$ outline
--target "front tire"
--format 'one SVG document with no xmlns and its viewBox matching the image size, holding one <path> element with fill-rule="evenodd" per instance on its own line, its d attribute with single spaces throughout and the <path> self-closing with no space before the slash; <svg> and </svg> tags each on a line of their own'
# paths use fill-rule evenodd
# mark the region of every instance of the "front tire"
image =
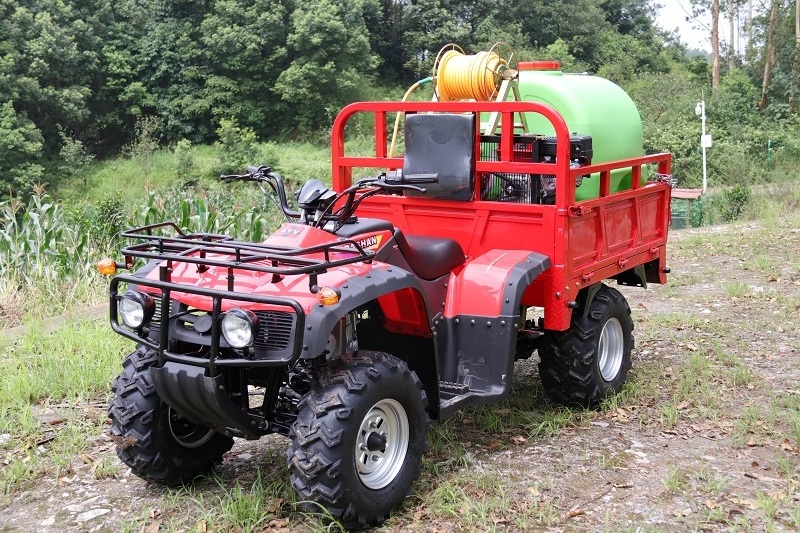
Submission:
<svg viewBox="0 0 800 533">
<path fill-rule="evenodd" d="M 603 285 L 598 291 L 585 317 L 580 311 L 574 311 L 570 328 L 565 332 L 549 332 L 539 348 L 540 356 L 539 370 L 544 389 L 555 402 L 567 405 L 592 406 L 618 393 L 626 381 L 631 365 L 631 353 L 634 345 L 633 328 L 629 305 L 621 293 L 613 288 Z"/>
<path fill-rule="evenodd" d="M 292 482 L 301 499 L 317 503 L 325 508 L 347 528 L 359 528 L 382 523 L 408 494 L 414 481 L 419 477 L 421 458 L 426 449 L 426 437 L 429 421 L 426 411 L 427 399 L 419 379 L 404 362 L 389 354 L 361 350 L 351 357 L 344 357 L 332 362 L 322 370 L 310 392 L 301 400 L 297 419 L 290 432 L 291 444 L 287 454 Z"/>
<path fill-rule="evenodd" d="M 191 482 L 194 478 L 210 471 L 214 465 L 222 461 L 222 456 L 233 446 L 233 439 L 185 419 L 162 401 L 156 391 L 150 369 L 158 360 L 157 353 L 141 346 L 124 360 L 122 373 L 113 381 L 112 389 L 114 396 L 109 407 L 109 416 L 111 420 L 110 435 L 115 442 L 118 456 L 138 477 L 169 486 L 175 486 Z"/>
</svg>

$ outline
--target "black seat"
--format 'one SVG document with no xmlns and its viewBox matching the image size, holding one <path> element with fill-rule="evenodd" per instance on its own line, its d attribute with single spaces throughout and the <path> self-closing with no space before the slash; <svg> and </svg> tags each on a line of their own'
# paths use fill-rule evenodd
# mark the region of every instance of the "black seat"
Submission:
<svg viewBox="0 0 800 533">
<path fill-rule="evenodd" d="M 465 254 L 457 241 L 447 238 L 420 236 L 412 235 L 406 236 L 398 229 L 395 233 L 395 238 L 399 249 L 414 273 L 421 278 L 427 280 L 433 280 L 447 274 L 454 268 L 462 264 L 465 260 Z"/>
<path fill-rule="evenodd" d="M 416 174 L 438 174 L 438 183 L 423 185 L 428 192 L 424 195 L 411 191 L 404 192 L 408 195 L 450 200 L 468 201 L 473 198 L 473 180 L 475 161 L 475 118 L 473 114 L 412 114 L 405 117 L 405 152 L 403 168 L 403 177 L 410 178 Z"/>
</svg>

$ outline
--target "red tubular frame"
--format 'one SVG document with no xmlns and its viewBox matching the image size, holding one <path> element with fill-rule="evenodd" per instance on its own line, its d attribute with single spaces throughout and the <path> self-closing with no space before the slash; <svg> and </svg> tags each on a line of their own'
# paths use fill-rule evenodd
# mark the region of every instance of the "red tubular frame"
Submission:
<svg viewBox="0 0 800 533">
<path fill-rule="evenodd" d="M 529 250 L 548 255 L 553 266 L 535 280 L 525 293 L 522 304 L 543 307 L 545 329 L 562 330 L 569 328 L 572 308 L 579 289 L 648 263 L 650 281 L 666 282 L 666 245 L 670 213 L 670 186 L 660 181 L 641 185 L 642 165 L 655 165 L 659 174 L 670 174 L 671 156 L 665 153 L 591 165 L 573 169 L 569 165 L 569 131 L 563 117 L 550 106 L 531 102 L 361 102 L 344 107 L 334 122 L 332 138 L 332 172 L 334 189 L 340 191 L 351 185 L 353 168 L 394 169 L 403 167 L 403 157 L 387 157 L 387 113 L 487 113 L 498 110 L 502 117 L 499 161 L 480 161 L 480 131 L 476 131 L 475 179 L 484 172 L 556 175 L 556 205 L 523 204 L 476 200 L 466 202 L 380 195 L 369 198 L 357 209 L 360 216 L 387 219 L 406 233 L 453 238 L 459 242 L 471 259 L 493 250 Z M 540 113 L 553 124 L 557 141 L 557 164 L 513 161 L 513 120 L 515 113 Z M 373 115 L 375 131 L 375 156 L 349 156 L 345 154 L 345 126 L 356 112 Z M 576 202 L 575 177 L 599 173 L 599 197 Z M 631 189 L 611 192 L 611 170 L 631 168 Z"/>
</svg>

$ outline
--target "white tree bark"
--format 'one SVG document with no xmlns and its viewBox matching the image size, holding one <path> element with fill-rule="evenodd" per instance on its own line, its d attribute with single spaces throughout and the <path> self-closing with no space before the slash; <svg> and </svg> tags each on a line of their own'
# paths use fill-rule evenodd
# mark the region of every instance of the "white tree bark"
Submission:
<svg viewBox="0 0 800 533">
<path fill-rule="evenodd" d="M 799 50 L 800 48 L 800 0 L 796 0 L 795 5 L 795 21 L 796 41 L 796 45 Z"/>
<path fill-rule="evenodd" d="M 735 0 L 728 0 L 728 9 L 729 31 L 729 35 L 730 43 L 728 57 L 728 65 L 730 71 L 735 67 L 735 57 L 736 53 L 735 40 L 735 25 L 734 21 L 735 11 L 735 5 L 734 7 Z"/>
<path fill-rule="evenodd" d="M 774 41 L 774 33 L 777 20 L 777 0 L 772 0 L 769 19 L 768 28 L 767 41 L 765 53 L 765 59 L 764 74 L 761 95 L 758 105 L 759 110 L 763 111 L 767 105 L 767 95 L 771 74 L 773 64 L 775 60 Z"/>
<path fill-rule="evenodd" d="M 746 54 L 746 58 L 749 64 L 752 62 L 753 30 L 753 0 L 748 0 L 747 9 L 747 33 Z"/>
<path fill-rule="evenodd" d="M 720 83 L 720 65 L 719 42 L 719 0 L 712 0 L 711 9 L 712 21 L 711 36 L 712 73 L 712 91 L 716 91 Z"/>
</svg>

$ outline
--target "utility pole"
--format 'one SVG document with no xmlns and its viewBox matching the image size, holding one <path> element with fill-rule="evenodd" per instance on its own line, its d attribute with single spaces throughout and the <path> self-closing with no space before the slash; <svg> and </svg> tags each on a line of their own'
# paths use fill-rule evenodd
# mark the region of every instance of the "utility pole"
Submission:
<svg viewBox="0 0 800 533">
<path fill-rule="evenodd" d="M 706 194 L 708 185 L 707 180 L 707 148 L 711 147 L 712 143 L 711 136 L 706 134 L 706 123 L 705 102 L 704 99 L 698 103 L 695 109 L 695 114 L 701 117 L 701 138 L 702 160 L 702 167 L 703 177 L 702 186 L 703 194 Z"/>
</svg>

